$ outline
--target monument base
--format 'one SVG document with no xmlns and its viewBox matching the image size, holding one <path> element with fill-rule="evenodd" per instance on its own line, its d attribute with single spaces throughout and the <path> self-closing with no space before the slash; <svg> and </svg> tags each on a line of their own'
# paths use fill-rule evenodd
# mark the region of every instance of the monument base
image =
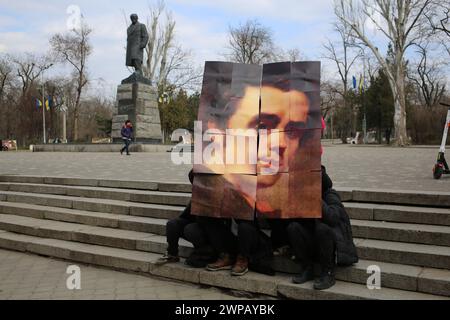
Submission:
<svg viewBox="0 0 450 320">
<path fill-rule="evenodd" d="M 137 138 L 134 140 L 132 140 L 132 144 L 137 144 L 135 143 L 142 144 L 151 144 L 153 145 L 162 143 L 162 139 L 143 138 Z M 124 142 L 123 141 L 122 138 L 113 138 L 112 143 L 116 144 L 120 144 Z"/>
<path fill-rule="evenodd" d="M 122 142 L 121 135 L 121 130 L 126 120 L 130 120 L 133 125 L 133 129 L 134 141 L 143 143 L 154 144 L 162 144 L 162 135 L 158 105 L 157 100 L 157 89 L 154 87 L 141 81 L 144 77 L 135 73 L 128 78 L 123 80 L 121 85 L 118 86 L 117 93 L 117 114 L 113 116 L 112 127 L 112 135 L 113 142 Z"/>
<path fill-rule="evenodd" d="M 104 153 L 109 152 L 118 153 L 123 146 L 123 142 L 120 143 L 98 144 L 50 144 L 30 145 L 30 151 L 35 152 L 81 152 Z M 169 152 L 173 146 L 171 145 L 153 144 L 133 143 L 130 147 L 130 152 Z"/>
</svg>

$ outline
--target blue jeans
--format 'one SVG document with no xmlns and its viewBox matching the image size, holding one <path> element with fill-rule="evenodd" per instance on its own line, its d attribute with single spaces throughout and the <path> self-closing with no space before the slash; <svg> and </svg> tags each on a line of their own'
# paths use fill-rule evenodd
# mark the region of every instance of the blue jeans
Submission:
<svg viewBox="0 0 450 320">
<path fill-rule="evenodd" d="M 129 154 L 129 147 L 131 144 L 131 139 L 123 138 L 123 140 L 125 144 L 125 146 L 121 149 L 121 153 L 123 153 L 125 150 L 128 156 Z"/>
</svg>

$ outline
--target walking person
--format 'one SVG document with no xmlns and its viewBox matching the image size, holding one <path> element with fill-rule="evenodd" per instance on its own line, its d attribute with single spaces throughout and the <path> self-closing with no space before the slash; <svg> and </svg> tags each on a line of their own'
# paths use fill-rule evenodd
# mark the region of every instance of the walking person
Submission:
<svg viewBox="0 0 450 320">
<path fill-rule="evenodd" d="M 131 144 L 133 132 L 133 129 L 132 124 L 130 120 L 127 120 L 124 124 L 121 130 L 121 135 L 124 142 L 124 146 L 120 151 L 120 152 L 122 155 L 125 150 L 127 155 L 130 155 L 129 151 L 129 147 Z"/>
</svg>

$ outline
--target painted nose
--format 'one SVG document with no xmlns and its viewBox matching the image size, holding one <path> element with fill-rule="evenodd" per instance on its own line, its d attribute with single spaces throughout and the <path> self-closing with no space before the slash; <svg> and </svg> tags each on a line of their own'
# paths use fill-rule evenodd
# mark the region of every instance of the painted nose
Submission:
<svg viewBox="0 0 450 320">
<path fill-rule="evenodd" d="M 280 132 L 279 135 L 279 152 L 280 156 L 283 156 L 287 148 L 286 134 L 284 132 Z"/>
</svg>

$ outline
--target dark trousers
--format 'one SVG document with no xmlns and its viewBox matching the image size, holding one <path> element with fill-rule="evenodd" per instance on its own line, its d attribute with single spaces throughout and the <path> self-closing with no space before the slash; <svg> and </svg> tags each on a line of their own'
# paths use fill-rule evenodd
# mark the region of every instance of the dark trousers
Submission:
<svg viewBox="0 0 450 320">
<path fill-rule="evenodd" d="M 197 220 L 202 229 L 205 233 L 208 241 L 217 253 L 227 253 L 235 256 L 237 249 L 237 240 L 231 230 L 231 219 L 216 218 L 210 217 L 197 217 Z"/>
<path fill-rule="evenodd" d="M 237 239 L 238 247 L 238 253 L 249 259 L 256 254 L 259 250 L 261 246 L 261 241 L 259 233 L 260 232 L 258 228 L 254 222 L 248 221 L 238 221 L 238 241 Z"/>
<path fill-rule="evenodd" d="M 190 220 L 179 217 L 168 221 L 166 225 L 166 234 L 168 246 L 168 254 L 174 256 L 178 256 L 178 243 L 180 238 L 183 238 L 193 244 L 195 248 L 199 248 L 207 244 L 207 240 L 205 235 L 198 223 L 190 221 Z"/>
<path fill-rule="evenodd" d="M 304 265 L 310 265 L 317 261 L 320 265 L 322 270 L 333 270 L 335 265 L 335 239 L 333 231 L 329 226 L 318 220 L 314 219 L 304 219 L 300 221 L 291 222 L 287 228 L 287 232 L 291 247 L 297 259 Z"/>
<path fill-rule="evenodd" d="M 122 154 L 125 150 L 128 155 L 129 153 L 129 147 L 131 144 L 131 140 L 129 139 L 123 139 L 125 145 L 124 146 L 121 150 L 121 152 Z"/>
<path fill-rule="evenodd" d="M 272 247 L 274 250 L 279 248 L 285 246 L 289 245 L 289 241 L 287 233 L 287 227 L 290 221 L 285 219 L 268 219 L 266 220 L 270 227 L 271 231 L 271 237 Z"/>
</svg>

